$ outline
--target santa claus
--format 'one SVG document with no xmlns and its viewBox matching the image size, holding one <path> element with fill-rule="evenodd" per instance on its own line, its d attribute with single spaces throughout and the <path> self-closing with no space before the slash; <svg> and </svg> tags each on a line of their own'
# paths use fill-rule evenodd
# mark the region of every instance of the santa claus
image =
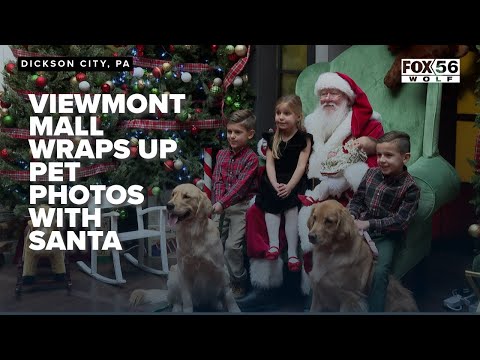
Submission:
<svg viewBox="0 0 480 360">
<path fill-rule="evenodd" d="M 309 160 L 308 171 L 307 175 L 312 189 L 324 180 L 328 180 L 329 186 L 338 189 L 332 189 L 331 193 L 336 194 L 345 205 L 348 203 L 348 194 L 356 190 L 368 168 L 376 165 L 376 155 L 370 155 L 365 162 L 360 162 L 350 165 L 344 169 L 342 179 L 337 181 L 335 177 L 328 174 L 322 175 L 322 169 L 331 152 L 351 139 L 366 136 L 377 138 L 384 134 L 379 114 L 374 112 L 366 95 L 351 78 L 344 74 L 336 72 L 329 72 L 321 74 L 315 84 L 314 91 L 319 100 L 318 105 L 314 112 L 305 118 L 305 127 L 308 133 L 313 135 L 313 150 Z M 269 246 L 264 214 L 255 204 L 247 211 L 246 220 L 247 255 L 250 259 L 250 278 L 254 289 L 272 289 L 280 286 L 283 281 L 283 261 L 280 257 L 274 261 L 265 259 Z M 307 295 L 309 291 L 309 282 L 307 273 L 311 271 L 311 255 L 312 247 L 308 239 L 308 229 L 306 224 L 311 211 L 311 204 L 307 201 L 299 213 L 299 232 L 304 264 L 302 271 L 302 291 Z M 238 304 L 249 308 L 258 296 L 254 291 L 249 298 L 239 299 Z M 280 236 L 280 252 L 286 244 L 285 234 L 281 227 Z M 317 201 L 315 189 L 305 194 L 311 202 Z M 341 188 L 341 196 L 335 191 Z M 345 187 L 345 179 L 348 186 Z"/>
</svg>

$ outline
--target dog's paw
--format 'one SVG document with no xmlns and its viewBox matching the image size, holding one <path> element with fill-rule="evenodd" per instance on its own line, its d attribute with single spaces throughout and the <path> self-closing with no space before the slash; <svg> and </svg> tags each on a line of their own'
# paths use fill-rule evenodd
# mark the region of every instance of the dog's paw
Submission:
<svg viewBox="0 0 480 360">
<path fill-rule="evenodd" d="M 140 305 L 145 303 L 146 296 L 145 295 L 145 290 L 143 289 L 136 289 L 131 293 L 129 301 L 129 304 L 131 308 L 134 308 Z"/>
<path fill-rule="evenodd" d="M 129 304 L 130 303 L 130 308 L 134 308 L 144 304 L 155 304 L 165 302 L 167 302 L 167 290 L 153 289 L 148 290 L 142 289 L 135 289 L 130 296 Z"/>
</svg>

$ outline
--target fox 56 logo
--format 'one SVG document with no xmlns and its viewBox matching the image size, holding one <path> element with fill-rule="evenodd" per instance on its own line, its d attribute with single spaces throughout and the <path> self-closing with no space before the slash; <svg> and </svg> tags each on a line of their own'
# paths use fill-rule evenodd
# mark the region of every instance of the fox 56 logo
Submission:
<svg viewBox="0 0 480 360">
<path fill-rule="evenodd" d="M 460 59 L 401 59 L 401 77 L 402 83 L 460 83 Z"/>
</svg>

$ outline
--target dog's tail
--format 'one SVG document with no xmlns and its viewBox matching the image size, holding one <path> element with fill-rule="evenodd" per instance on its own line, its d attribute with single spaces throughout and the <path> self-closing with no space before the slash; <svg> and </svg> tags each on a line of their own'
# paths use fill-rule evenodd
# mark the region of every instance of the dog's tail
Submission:
<svg viewBox="0 0 480 360">
<path fill-rule="evenodd" d="M 387 292 L 385 308 L 385 312 L 419 312 L 416 302 L 411 291 L 404 287 L 397 279 L 390 275 L 389 284 L 387 288 Z"/>
</svg>

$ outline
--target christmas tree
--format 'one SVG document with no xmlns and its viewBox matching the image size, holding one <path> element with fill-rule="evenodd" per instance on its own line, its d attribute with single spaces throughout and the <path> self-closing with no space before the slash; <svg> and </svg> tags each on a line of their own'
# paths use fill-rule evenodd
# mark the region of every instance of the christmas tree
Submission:
<svg viewBox="0 0 480 360">
<path fill-rule="evenodd" d="M 132 147 L 136 146 L 139 140 L 173 139 L 177 142 L 178 150 L 174 156 L 163 161 L 146 161 L 137 157 L 131 161 L 122 162 L 112 174 L 112 182 L 126 185 L 143 184 L 153 196 L 180 183 L 193 182 L 203 188 L 202 181 L 205 169 L 204 156 L 214 156 L 215 151 L 226 145 L 226 133 L 224 129 L 224 120 L 233 111 L 245 108 L 252 108 L 254 99 L 248 85 L 248 76 L 245 69 L 250 53 L 250 47 L 243 45 L 158 45 L 152 46 L 137 45 L 130 50 L 135 59 L 135 68 L 133 72 L 121 74 L 115 81 L 128 95 L 141 93 L 146 96 L 150 94 L 186 94 L 186 99 L 182 104 L 180 113 L 175 113 L 171 106 L 168 113 L 145 114 L 141 117 L 137 115 L 125 114 L 126 120 L 120 126 L 125 129 L 124 137 L 130 140 Z"/>
<path fill-rule="evenodd" d="M 68 186 L 81 183 L 87 186 L 91 184 L 120 185 L 126 187 L 136 184 L 143 185 L 150 195 L 159 195 L 164 190 L 185 182 L 192 182 L 202 187 L 205 169 L 204 155 L 214 158 L 215 152 L 226 144 L 224 121 L 231 112 L 240 109 L 253 107 L 254 98 L 249 88 L 246 66 L 253 47 L 245 45 L 191 45 L 75 46 L 11 46 L 15 56 L 132 56 L 134 61 L 134 71 L 121 73 L 91 72 L 80 73 L 71 71 L 37 72 L 16 71 L 15 62 L 7 63 L 3 72 L 5 81 L 5 93 L 1 95 L 0 150 L 0 195 L 3 205 L 14 207 L 16 214 L 25 214 L 28 206 L 29 167 L 30 157 L 28 139 L 30 117 L 34 114 L 27 95 L 31 93 L 40 94 L 46 93 L 125 94 L 127 99 L 134 94 L 150 95 L 185 94 L 186 98 L 182 104 L 180 113 L 175 113 L 172 105 L 167 113 L 122 114 L 112 113 L 82 114 L 85 120 L 84 129 L 89 127 L 87 119 L 94 115 L 98 120 L 97 125 L 105 132 L 105 137 L 112 140 L 125 139 L 129 140 L 130 154 L 128 159 L 119 161 L 106 157 L 100 160 L 82 160 L 81 178 Z M 145 160 L 138 156 L 138 142 L 144 138 L 148 147 L 151 142 L 167 138 L 176 140 L 178 152 L 168 159 Z M 61 114 L 43 114 L 58 119 Z M 209 168 L 215 165 L 210 162 L 206 164 Z M 73 139 L 74 143 L 82 139 Z"/>
</svg>

